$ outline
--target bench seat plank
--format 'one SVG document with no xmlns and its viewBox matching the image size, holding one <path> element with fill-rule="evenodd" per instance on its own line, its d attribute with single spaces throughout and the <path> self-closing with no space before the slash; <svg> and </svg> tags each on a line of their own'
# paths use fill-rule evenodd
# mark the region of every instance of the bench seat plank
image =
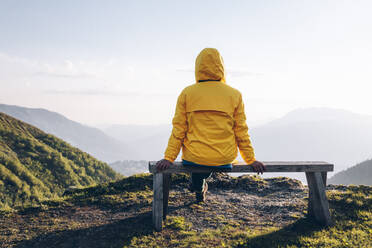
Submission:
<svg viewBox="0 0 372 248">
<path fill-rule="evenodd" d="M 333 171 L 334 165 L 326 162 L 318 161 L 278 161 L 280 162 L 273 161 L 268 162 L 263 162 L 266 167 L 266 172 L 322 172 Z M 193 172 L 207 172 L 214 171 L 212 166 L 209 168 L 191 168 L 183 166 L 181 162 L 175 162 L 173 166 L 161 172 L 168 173 Z M 218 171 L 233 172 L 241 173 L 244 172 L 254 172 L 252 167 L 244 163 L 237 163 L 239 164 L 234 164 L 232 169 L 223 169 L 225 170 L 218 169 Z M 156 161 L 149 161 L 149 173 L 156 173 Z"/>
</svg>

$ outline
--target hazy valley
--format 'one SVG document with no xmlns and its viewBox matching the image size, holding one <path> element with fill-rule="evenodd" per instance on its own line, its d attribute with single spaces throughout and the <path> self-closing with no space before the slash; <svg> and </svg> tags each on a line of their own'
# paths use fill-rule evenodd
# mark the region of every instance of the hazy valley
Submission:
<svg viewBox="0 0 372 248">
<path fill-rule="evenodd" d="M 281 160 L 311 160 L 326 161 L 335 164 L 335 173 L 330 173 L 329 177 L 336 173 L 344 170 L 372 157 L 372 117 L 352 113 L 344 110 L 321 108 L 312 108 L 308 109 L 300 109 L 293 111 L 278 119 L 253 128 L 249 130 L 257 158 L 264 161 Z M 147 171 L 147 161 L 161 159 L 165 150 L 171 130 L 171 124 L 157 125 L 109 125 L 101 130 L 72 121 L 59 114 L 43 109 L 33 109 L 1 104 L 0 110 L 14 117 L 29 123 L 68 142 L 73 145 L 110 164 L 116 171 L 128 176 Z M 290 176 L 305 182 L 304 176 L 300 174 L 285 175 L 281 174 L 270 174 L 269 177 L 276 176 Z M 238 160 L 242 160 L 239 154 Z"/>
<path fill-rule="evenodd" d="M 256 154 L 257 159 L 265 161 L 281 160 L 284 161 L 288 160 L 326 161 L 335 164 L 335 173 L 342 171 L 356 164 L 372 157 L 372 116 L 365 116 L 342 110 L 322 108 L 311 108 L 309 109 L 300 109 L 289 113 L 281 118 L 249 130 Z M 128 158 L 134 160 L 157 160 L 161 158 L 166 147 L 171 130 L 171 125 L 150 126 L 122 125 L 116 125 L 102 130 L 107 134 L 120 140 L 124 143 L 129 139 L 128 145 L 139 148 Z M 291 174 L 289 175 L 277 174 L 274 176 L 291 176 L 305 181 L 303 174 Z M 143 171 L 148 171 L 146 166 Z M 238 160 L 242 160 L 239 154 Z"/>
</svg>

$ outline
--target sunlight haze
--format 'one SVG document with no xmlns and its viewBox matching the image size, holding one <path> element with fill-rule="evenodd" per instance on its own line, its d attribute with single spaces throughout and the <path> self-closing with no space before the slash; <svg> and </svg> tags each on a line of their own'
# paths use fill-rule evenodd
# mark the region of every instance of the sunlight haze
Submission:
<svg viewBox="0 0 372 248">
<path fill-rule="evenodd" d="M 91 125 L 116 124 L 154 124 L 171 123 L 177 97 L 183 88 L 195 82 L 194 73 L 194 63 L 197 55 L 204 47 L 216 47 L 223 56 L 227 73 L 227 83 L 241 91 L 245 102 L 248 125 L 256 125 L 282 116 L 292 110 L 305 107 L 327 107 L 344 109 L 363 114 L 372 115 L 371 85 L 372 79 L 372 19 L 370 12 L 372 5 L 370 1 L 74 1 L 14 1 L 6 0 L 0 2 L 0 88 L 0 103 L 47 109 L 60 113 L 75 121 Z"/>
</svg>

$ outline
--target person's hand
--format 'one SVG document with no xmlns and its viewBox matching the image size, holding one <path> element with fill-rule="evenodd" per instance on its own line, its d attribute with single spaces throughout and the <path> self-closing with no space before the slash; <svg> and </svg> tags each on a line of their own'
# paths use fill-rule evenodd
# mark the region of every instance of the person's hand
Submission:
<svg viewBox="0 0 372 248">
<path fill-rule="evenodd" d="M 265 170 L 266 172 L 266 168 L 265 166 L 262 162 L 258 161 L 253 162 L 252 164 L 250 164 L 253 168 L 254 171 L 258 173 L 256 174 L 260 174 L 261 173 L 262 175 Z"/>
<path fill-rule="evenodd" d="M 164 159 L 159 160 L 156 164 L 156 167 L 157 171 L 161 171 L 166 169 L 170 167 L 173 163 L 168 160 Z"/>
</svg>

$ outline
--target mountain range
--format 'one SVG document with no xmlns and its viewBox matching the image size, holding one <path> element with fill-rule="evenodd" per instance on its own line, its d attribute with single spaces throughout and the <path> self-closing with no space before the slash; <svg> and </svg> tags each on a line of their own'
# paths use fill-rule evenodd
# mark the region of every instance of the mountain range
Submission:
<svg viewBox="0 0 372 248">
<path fill-rule="evenodd" d="M 0 111 L 13 117 L 37 127 L 47 133 L 52 134 L 88 153 L 101 160 L 109 163 L 118 160 L 126 159 L 127 155 L 130 154 L 130 148 L 118 140 L 107 135 L 99 129 L 84 125 L 75 121 L 73 121 L 58 113 L 44 109 L 36 108 L 29 108 L 10 105 L 0 104 Z"/>
<path fill-rule="evenodd" d="M 280 118 L 263 125 L 250 129 L 249 132 L 255 151 L 257 159 L 265 161 L 278 160 L 313 160 L 326 161 L 335 164 L 335 172 L 339 172 L 372 156 L 372 117 L 366 115 L 362 115 L 343 110 L 327 108 L 309 108 L 295 110 Z M 129 139 L 131 145 L 138 148 L 129 159 L 140 160 L 157 160 L 162 158 L 171 132 L 171 125 L 146 126 L 126 125 L 117 125 L 104 129 L 104 132 L 119 139 L 124 143 Z M 304 175 L 295 173 L 287 176 L 293 176 L 304 181 Z M 273 175 L 277 176 L 283 174 L 271 174 L 270 172 L 269 176 Z"/>
<path fill-rule="evenodd" d="M 263 125 L 248 129 L 255 151 L 257 159 L 265 161 L 278 160 L 318 160 L 330 162 L 335 164 L 335 174 L 365 160 L 372 156 L 372 116 L 357 114 L 349 111 L 329 108 L 307 108 L 294 110 L 282 117 Z M 147 172 L 147 166 L 145 161 L 162 159 L 172 127 L 170 124 L 156 125 L 111 125 L 101 130 L 72 121 L 59 114 L 43 109 L 33 109 L 1 104 L 0 110 L 22 120 L 34 125 L 43 130 L 67 141 L 71 144 L 106 162 L 110 162 L 113 167 L 125 175 L 130 175 L 136 172 Z M 291 174 L 289 176 L 304 180 L 303 174 Z M 268 176 L 275 176 L 284 174 L 268 174 Z M 135 169 L 130 167 L 135 163 Z M 239 154 L 238 160 L 242 160 Z M 138 163 L 134 161 L 143 161 Z"/>
<path fill-rule="evenodd" d="M 302 109 L 291 112 L 279 119 L 257 128 L 251 130 L 251 135 L 258 159 L 267 160 L 313 160 L 326 161 L 334 164 L 335 172 L 341 171 L 369 158 L 372 154 L 371 146 L 372 148 L 372 117 L 358 114 L 343 110 L 320 108 L 312 108 L 308 109 Z"/>
</svg>

